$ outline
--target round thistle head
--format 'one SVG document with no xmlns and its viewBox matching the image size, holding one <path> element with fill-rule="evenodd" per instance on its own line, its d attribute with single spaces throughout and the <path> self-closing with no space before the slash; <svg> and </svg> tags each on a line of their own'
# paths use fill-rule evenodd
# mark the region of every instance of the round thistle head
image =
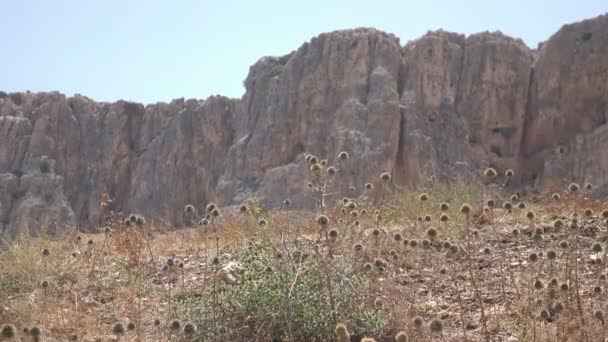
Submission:
<svg viewBox="0 0 608 342">
<path fill-rule="evenodd" d="M 423 217 L 422 216 L 418 216 L 417 219 L 418 222 L 422 222 L 423 221 Z"/>
<path fill-rule="evenodd" d="M 341 213 L 345 215 L 349 213 L 348 212 L 347 208 L 341 208 Z"/>
<path fill-rule="evenodd" d="M 436 229 L 432 227 L 431 227 L 427 229 L 426 234 L 430 239 L 433 239 L 437 237 L 438 233 Z"/>
<path fill-rule="evenodd" d="M 447 269 L 446 267 L 442 267 L 439 272 L 439 273 L 443 275 L 447 273 Z"/>
<path fill-rule="evenodd" d="M 128 227 L 129 227 L 133 224 L 132 223 L 128 218 L 124 220 L 124 225 Z"/>
<path fill-rule="evenodd" d="M 417 247 L 419 243 L 417 239 L 414 239 L 410 240 L 410 247 L 414 247 L 413 248 Z"/>
<path fill-rule="evenodd" d="M 494 179 L 497 175 L 497 173 L 495 169 L 493 168 L 487 168 L 484 172 L 484 176 L 489 179 Z"/>
<path fill-rule="evenodd" d="M 195 324 L 191 322 L 186 322 L 183 327 L 183 331 L 185 335 L 192 335 L 196 333 L 197 328 Z"/>
<path fill-rule="evenodd" d="M 514 203 L 518 202 L 519 198 L 520 197 L 516 194 L 514 194 L 510 196 L 510 201 Z"/>
<path fill-rule="evenodd" d="M 378 228 L 374 228 L 372 231 L 372 235 L 375 237 L 378 237 L 380 233 L 380 230 Z"/>
<path fill-rule="evenodd" d="M 550 314 L 548 310 L 546 309 L 542 309 L 539 314 L 540 318 L 544 320 L 548 320 L 550 318 Z"/>
<path fill-rule="evenodd" d="M 347 208 L 353 210 L 357 208 L 357 204 L 353 201 L 349 201 L 347 204 Z"/>
<path fill-rule="evenodd" d="M 553 200 L 558 201 L 562 198 L 561 197 L 559 193 L 553 193 L 552 196 Z"/>
<path fill-rule="evenodd" d="M 596 294 L 601 294 L 602 292 L 602 287 L 598 285 L 596 286 L 594 286 L 593 291 Z"/>
<path fill-rule="evenodd" d="M 540 290 L 544 288 L 544 283 L 539 279 L 537 279 L 534 283 L 534 287 L 536 290 Z"/>
<path fill-rule="evenodd" d="M 127 325 L 127 330 L 131 331 L 135 330 L 136 326 L 134 322 L 129 322 Z"/>
<path fill-rule="evenodd" d="M 361 252 L 363 249 L 363 245 L 360 243 L 355 243 L 353 246 L 353 251 L 356 252 Z"/>
<path fill-rule="evenodd" d="M 320 165 L 324 167 L 327 166 L 328 162 L 326 159 L 324 159 L 320 161 Z"/>
<path fill-rule="evenodd" d="M 423 239 L 421 244 L 423 248 L 429 248 L 430 246 L 430 241 L 427 239 Z"/>
<path fill-rule="evenodd" d="M 248 209 L 247 205 L 244 204 L 239 207 L 239 212 L 243 213 L 247 213 Z"/>
<path fill-rule="evenodd" d="M 370 272 L 373 268 L 372 264 L 370 263 L 365 263 L 363 267 L 364 271 L 366 272 Z"/>
<path fill-rule="evenodd" d="M 316 220 L 318 225 L 322 226 L 326 226 L 329 222 L 329 218 L 325 215 L 319 215 Z"/>
<path fill-rule="evenodd" d="M 426 215 L 424 218 L 425 223 L 426 222 L 430 222 L 432 221 L 432 217 L 430 215 Z"/>
<path fill-rule="evenodd" d="M 305 158 L 304 158 L 306 162 L 310 162 L 310 158 L 311 160 L 312 155 L 307 153 L 306 155 L 305 153 Z"/>
<path fill-rule="evenodd" d="M 597 278 L 601 281 L 606 281 L 607 279 L 607 277 L 605 273 L 603 273 Z"/>
<path fill-rule="evenodd" d="M 409 239 L 403 239 L 403 243 L 404 247 L 405 247 L 409 246 L 409 241 L 410 243 Z"/>
<path fill-rule="evenodd" d="M 204 218 L 200 220 L 199 223 L 200 226 L 207 226 L 209 224 L 209 220 L 206 218 Z"/>
<path fill-rule="evenodd" d="M 534 235 L 539 236 L 539 235 L 543 235 L 544 233 L 544 229 L 541 227 L 536 227 L 534 230 Z"/>
<path fill-rule="evenodd" d="M 265 226 L 269 223 L 268 222 L 266 219 L 262 218 L 261 217 L 258 221 L 258 225 L 261 226 Z"/>
<path fill-rule="evenodd" d="M 350 192 L 355 192 L 356 190 L 357 189 L 353 186 L 350 186 L 349 189 Z"/>
<path fill-rule="evenodd" d="M 561 240 L 558 245 L 559 245 L 560 248 L 564 249 L 568 248 L 569 244 L 570 243 L 566 240 Z"/>
<path fill-rule="evenodd" d="M 589 191 L 593 190 L 593 184 L 592 184 L 588 182 L 584 184 L 584 186 L 585 190 Z"/>
<path fill-rule="evenodd" d="M 471 209 L 472 210 L 470 205 L 465 203 L 465 204 L 462 205 L 460 209 L 460 212 L 465 215 L 469 215 L 471 213 Z"/>
<path fill-rule="evenodd" d="M 316 163 L 310 166 L 310 171 L 314 173 L 316 173 L 320 172 L 322 168 L 320 164 Z"/>
<path fill-rule="evenodd" d="M 137 219 L 137 216 L 134 214 L 130 214 L 128 219 L 130 219 L 128 220 L 132 223 L 136 223 Z"/>
<path fill-rule="evenodd" d="M 408 342 L 408 338 L 406 333 L 402 331 L 398 333 L 395 338 L 395 342 Z"/>
<path fill-rule="evenodd" d="M 374 300 L 374 306 L 379 309 L 380 308 L 382 308 L 384 304 L 381 298 L 380 299 L 379 297 Z"/>
<path fill-rule="evenodd" d="M 593 210 L 589 208 L 588 208 L 584 210 L 584 216 L 588 218 L 592 216 L 593 214 Z"/>
<path fill-rule="evenodd" d="M 344 336 L 348 335 L 348 331 L 346 325 L 342 323 L 338 323 L 335 329 L 335 333 L 339 336 Z"/>
<path fill-rule="evenodd" d="M 171 330 L 175 331 L 180 329 L 181 327 L 181 322 L 178 320 L 176 319 L 171 321 L 169 326 Z"/>
<path fill-rule="evenodd" d="M 360 221 L 359 220 L 355 220 L 353 223 L 354 226 L 357 227 L 360 225 Z"/>
<path fill-rule="evenodd" d="M 514 175 L 514 171 L 512 169 L 508 169 L 507 171 L 506 169 L 505 176 L 505 177 L 510 178 L 512 178 Z"/>
<path fill-rule="evenodd" d="M 139 215 L 138 215 L 136 220 L 136 224 L 139 226 L 141 226 L 145 224 L 145 220 L 143 216 Z"/>
<path fill-rule="evenodd" d="M 487 204 L 488 208 L 494 208 L 496 204 L 495 200 L 490 198 L 486 202 L 486 206 Z"/>
<path fill-rule="evenodd" d="M 345 151 L 343 151 L 338 154 L 338 159 L 342 161 L 348 160 L 349 158 L 349 154 Z"/>
<path fill-rule="evenodd" d="M 560 313 L 564 310 L 565 307 L 563 303 L 558 301 L 559 302 L 554 303 L 553 308 L 554 311 L 559 314 Z"/>
<path fill-rule="evenodd" d="M 535 218 L 535 214 L 534 211 L 530 210 L 526 213 L 526 218 L 529 220 L 533 220 Z"/>
<path fill-rule="evenodd" d="M 527 206 L 525 202 L 521 202 L 518 204 L 518 208 L 521 209 L 525 209 Z"/>
<path fill-rule="evenodd" d="M 369 190 L 368 191 L 373 189 L 373 184 L 368 182 L 369 183 L 365 183 L 364 188 L 365 190 Z"/>
<path fill-rule="evenodd" d="M 33 337 L 40 337 L 42 333 L 41 328 L 40 328 L 37 326 L 32 326 L 28 331 L 29 335 Z"/>
<path fill-rule="evenodd" d="M 384 172 L 382 173 L 381 173 L 380 177 L 381 181 L 386 183 L 390 181 L 391 180 L 391 176 L 388 172 Z"/>
<path fill-rule="evenodd" d="M 450 249 L 452 245 L 450 241 L 444 241 L 442 246 L 443 246 L 444 249 Z"/>
<path fill-rule="evenodd" d="M 314 165 L 319 163 L 319 159 L 316 156 L 312 155 L 311 155 L 309 159 L 310 160 L 308 160 L 311 165 Z"/>
<path fill-rule="evenodd" d="M 549 286 L 554 287 L 556 287 L 558 284 L 558 280 L 556 278 L 552 278 L 549 283 Z"/>
<path fill-rule="evenodd" d="M 594 243 L 592 246 L 592 250 L 594 253 L 598 253 L 602 252 L 603 249 L 601 244 L 599 243 Z"/>
<path fill-rule="evenodd" d="M 308 182 L 307 184 L 307 188 L 312 189 L 313 187 L 313 183 L 312 182 Z"/>
<path fill-rule="evenodd" d="M 374 266 L 376 267 L 380 267 L 385 265 L 386 263 L 383 259 L 379 258 L 376 258 L 374 261 Z"/>
<path fill-rule="evenodd" d="M 575 193 L 579 191 L 580 190 L 580 186 L 576 183 L 572 183 L 568 186 L 568 190 L 573 193 Z"/>
<path fill-rule="evenodd" d="M 363 208 L 365 209 L 361 209 L 360 214 L 362 215 L 366 215 L 368 213 L 367 209 Z"/>
<path fill-rule="evenodd" d="M 440 210 L 446 212 L 444 211 L 448 211 L 450 208 L 450 207 L 449 203 L 445 202 L 444 202 L 440 204 Z"/>
<path fill-rule="evenodd" d="M 334 228 L 334 229 L 329 230 L 328 234 L 331 239 L 337 239 L 339 234 L 338 235 L 338 231 Z"/>
<path fill-rule="evenodd" d="M 491 255 L 491 249 L 489 247 L 485 247 L 483 250 L 483 254 L 489 255 L 490 253 Z"/>
<path fill-rule="evenodd" d="M 520 234 L 520 233 L 519 229 L 515 228 L 512 230 L 512 234 L 514 237 L 518 237 Z"/>
<path fill-rule="evenodd" d="M 390 255 L 393 256 L 397 255 L 397 251 L 395 249 L 391 249 L 389 252 Z"/>
<path fill-rule="evenodd" d="M 7 338 L 11 338 L 15 337 L 16 333 L 16 329 L 14 325 L 10 324 L 5 324 L 0 327 L 0 336 L 3 337 Z"/>
<path fill-rule="evenodd" d="M 211 215 L 214 217 L 219 217 L 221 214 L 220 210 L 217 207 L 215 208 L 211 211 Z"/>
<path fill-rule="evenodd" d="M 424 322 L 421 316 L 415 316 L 412 322 L 415 328 L 421 328 Z"/>
<path fill-rule="evenodd" d="M 508 211 L 511 211 L 513 207 L 512 203 L 510 201 L 506 201 L 503 205 L 503 208 Z"/>
<path fill-rule="evenodd" d="M 419 195 L 419 200 L 423 202 L 426 202 L 428 199 L 429 198 L 427 193 L 423 193 Z"/>
<path fill-rule="evenodd" d="M 48 257 L 50 254 L 50 250 L 48 248 L 44 248 L 41 253 L 43 255 L 41 256 Z"/>
<path fill-rule="evenodd" d="M 429 328 L 432 333 L 436 333 L 437 334 L 442 332 L 443 330 L 443 324 L 441 320 L 437 319 L 433 319 L 429 324 Z"/>
<path fill-rule="evenodd" d="M 50 286 L 50 282 L 47 280 L 43 280 L 41 283 L 41 287 L 45 289 L 49 287 Z"/>
<path fill-rule="evenodd" d="M 552 249 L 548 249 L 546 253 L 547 259 L 551 260 L 555 260 L 557 257 L 557 252 L 554 250 Z"/>
<path fill-rule="evenodd" d="M 533 263 L 537 261 L 538 261 L 538 254 L 533 252 L 529 254 L 528 259 L 529 261 Z"/>
<path fill-rule="evenodd" d="M 399 242 L 400 241 L 401 241 L 403 237 L 402 237 L 401 233 L 397 232 L 398 233 L 395 233 L 393 237 L 395 241 Z"/>
<path fill-rule="evenodd" d="M 458 253 L 460 249 L 459 248 L 457 245 L 453 244 L 450 248 L 450 252 L 454 254 Z"/>
<path fill-rule="evenodd" d="M 553 222 L 553 227 L 557 229 L 559 229 L 563 228 L 564 224 L 563 220 L 559 219 L 558 219 Z"/>
<path fill-rule="evenodd" d="M 326 171 L 328 175 L 333 176 L 337 173 L 337 169 L 335 167 L 331 166 L 327 168 Z"/>
<path fill-rule="evenodd" d="M 603 311 L 599 310 L 595 310 L 593 313 L 593 317 L 598 320 L 603 321 L 604 321 L 604 315 Z"/>
<path fill-rule="evenodd" d="M 217 205 L 215 203 L 211 202 L 206 205 L 205 209 L 207 213 L 211 213 L 213 210 L 217 208 Z"/>
<path fill-rule="evenodd" d="M 560 290 L 565 292 L 566 291 L 570 290 L 569 289 L 569 287 L 568 283 L 562 283 L 560 286 Z"/>
<path fill-rule="evenodd" d="M 122 323 L 118 322 L 112 326 L 112 333 L 115 335 L 121 335 L 125 334 L 126 331 L 124 326 Z"/>
<path fill-rule="evenodd" d="M 445 222 L 449 221 L 449 216 L 447 214 L 443 213 L 440 216 L 440 220 L 441 222 Z"/>
<path fill-rule="evenodd" d="M 350 212 L 350 214 L 353 218 L 357 218 L 358 216 L 358 212 L 355 210 L 354 210 Z"/>
</svg>

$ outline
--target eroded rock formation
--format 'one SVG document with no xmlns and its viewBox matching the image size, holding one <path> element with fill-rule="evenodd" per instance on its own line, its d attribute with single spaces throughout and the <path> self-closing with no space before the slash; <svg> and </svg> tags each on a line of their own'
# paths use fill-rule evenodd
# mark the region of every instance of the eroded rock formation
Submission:
<svg viewBox="0 0 608 342">
<path fill-rule="evenodd" d="M 321 34 L 284 57 L 264 57 L 252 66 L 245 81 L 246 93 L 240 100 L 214 96 L 203 101 L 180 99 L 146 106 L 131 102 L 99 103 L 82 96 L 66 97 L 58 93 L 0 93 L 0 230 L 9 235 L 54 230 L 70 226 L 95 227 L 102 217 L 99 203 L 102 193 L 110 194 L 117 209 L 142 212 L 151 219 L 181 226 L 183 205 L 214 200 L 226 206 L 256 195 L 272 206 L 290 196 L 296 205 L 311 205 L 305 194 L 307 168 L 303 167 L 305 152 L 327 157 L 333 165 L 339 151 L 346 150 L 354 157 L 343 168 L 338 186 L 344 188 L 377 179 L 381 170 L 390 171 L 399 184 L 414 184 L 431 175 L 441 178 L 491 165 L 500 170 L 516 168 L 518 185 L 549 187 L 566 181 L 591 182 L 608 188 L 608 15 L 565 26 L 537 49 L 530 49 L 519 40 L 497 33 L 486 32 L 467 36 L 441 31 L 431 32 L 402 46 L 398 37 L 372 29 L 357 29 Z M 40 157 L 50 156 L 50 171 L 40 171 Z"/>
</svg>

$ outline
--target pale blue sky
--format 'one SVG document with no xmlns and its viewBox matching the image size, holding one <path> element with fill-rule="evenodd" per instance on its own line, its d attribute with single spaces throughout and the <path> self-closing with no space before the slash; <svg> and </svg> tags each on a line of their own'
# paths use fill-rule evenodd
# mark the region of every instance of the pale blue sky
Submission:
<svg viewBox="0 0 608 342">
<path fill-rule="evenodd" d="M 112 101 L 122 98 L 147 103 L 170 100 L 176 97 L 201 98 L 217 94 L 240 98 L 244 90 L 242 84 L 250 65 L 264 55 L 285 55 L 319 33 L 353 27 L 374 27 L 397 35 L 403 44 L 424 34 L 427 30 L 444 29 L 468 34 L 486 30 L 497 30 L 521 38 L 531 47 L 546 39 L 564 24 L 592 17 L 608 12 L 608 0 L 470 0 L 334 1 L 328 0 L 284 1 L 125 0 L 0 0 L 0 30 L 2 34 L 0 54 L 0 91 L 43 91 L 58 90 L 67 94 L 80 93 L 97 100 Z"/>
</svg>

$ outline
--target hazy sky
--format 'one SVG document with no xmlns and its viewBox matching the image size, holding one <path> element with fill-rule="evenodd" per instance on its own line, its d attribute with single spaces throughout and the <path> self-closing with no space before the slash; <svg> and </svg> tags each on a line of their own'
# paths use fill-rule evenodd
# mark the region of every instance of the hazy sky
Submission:
<svg viewBox="0 0 608 342">
<path fill-rule="evenodd" d="M 546 39 L 564 24 L 595 16 L 608 12 L 608 0 L 471 0 L 333 1 L 329 0 L 281 1 L 131 0 L 0 0 L 0 91 L 41 91 L 58 90 L 67 94 L 79 93 L 97 100 L 112 101 L 120 98 L 148 103 L 182 97 L 204 98 L 210 95 L 220 94 L 239 98 L 245 90 L 242 85 L 251 64 L 264 55 L 285 55 L 320 33 L 340 29 L 358 27 L 374 27 L 397 35 L 403 44 L 424 34 L 427 30 L 444 29 L 468 34 L 486 30 L 497 30 L 521 38 L 531 47 Z"/>
</svg>

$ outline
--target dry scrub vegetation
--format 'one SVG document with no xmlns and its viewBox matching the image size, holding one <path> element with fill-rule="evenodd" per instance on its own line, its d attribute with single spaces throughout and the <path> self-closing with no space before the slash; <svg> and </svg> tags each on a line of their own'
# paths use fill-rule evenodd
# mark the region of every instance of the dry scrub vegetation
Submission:
<svg viewBox="0 0 608 342">
<path fill-rule="evenodd" d="M 310 168 L 309 188 L 314 210 L 295 210 L 287 199 L 282 208 L 266 212 L 254 198 L 237 208 L 220 208 L 212 203 L 200 208 L 187 204 L 183 214 L 192 227 L 175 231 L 161 225 L 148 223 L 143 216 L 115 212 L 109 196 L 100 201 L 108 216 L 98 234 L 68 233 L 64 237 L 49 239 L 22 237 L 3 244 L 0 259 L 0 340 L 49 341 L 482 341 L 604 341 L 607 294 L 605 238 L 608 213 L 603 203 L 593 199 L 593 186 L 572 184 L 549 194 L 511 194 L 507 185 L 514 172 L 510 170 L 500 175 L 492 168 L 485 170 L 477 182 L 461 180 L 447 184 L 427 183 L 417 189 L 404 189 L 393 183 L 390 173 L 381 173 L 375 182 L 357 185 L 340 196 L 336 194 L 335 179 L 349 167 L 349 155 L 341 152 L 334 167 L 312 155 L 306 155 L 306 167 Z"/>
</svg>

